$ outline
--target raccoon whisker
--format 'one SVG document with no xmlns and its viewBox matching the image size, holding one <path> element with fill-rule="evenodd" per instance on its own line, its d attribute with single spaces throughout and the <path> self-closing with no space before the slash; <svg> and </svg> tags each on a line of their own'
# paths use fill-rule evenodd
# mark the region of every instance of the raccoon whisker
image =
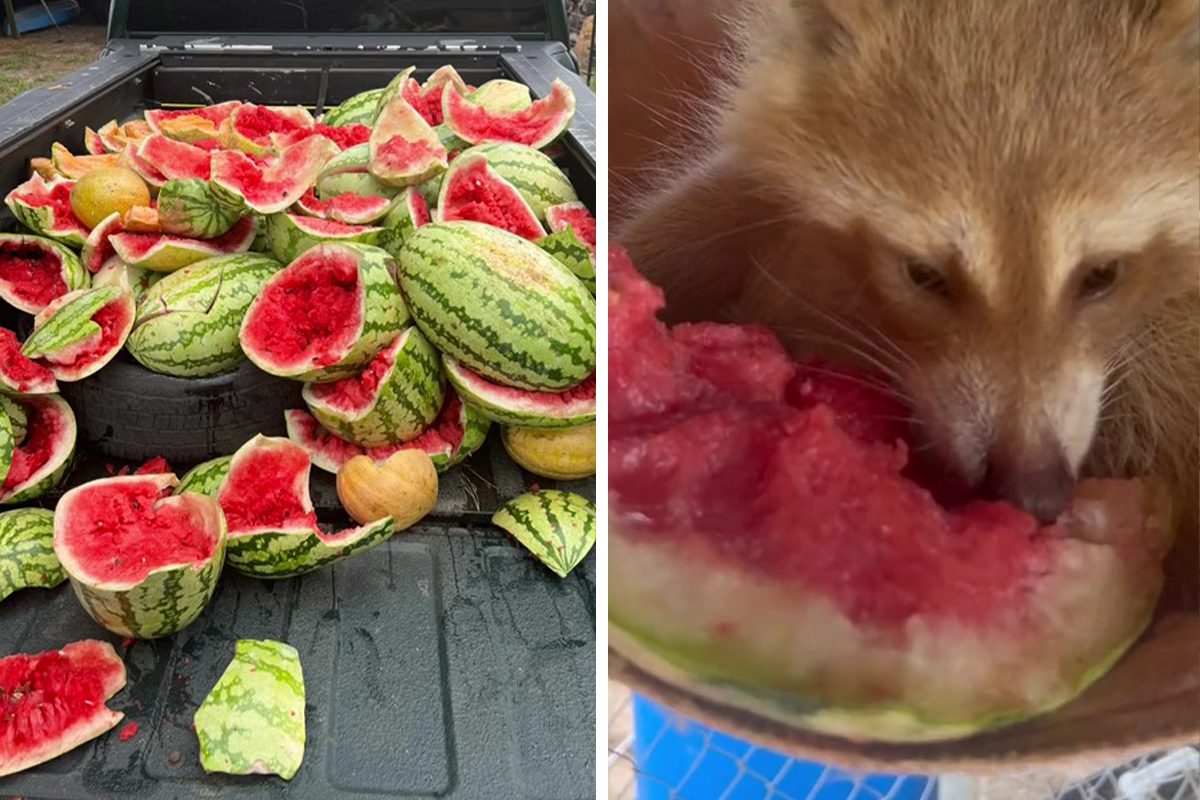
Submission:
<svg viewBox="0 0 1200 800">
<path fill-rule="evenodd" d="M 815 333 L 801 329 L 792 329 L 773 327 L 772 329 L 779 335 L 786 338 L 796 340 L 806 340 L 833 343 L 862 358 L 895 382 L 900 383 L 900 375 L 894 367 L 883 361 L 876 355 L 842 339 L 826 334 Z M 889 387 L 889 391 L 896 392 L 895 387 Z M 880 384 L 873 384 L 872 388 L 879 388 Z M 840 375 L 842 373 L 830 373 Z"/>
<path fill-rule="evenodd" d="M 813 365 L 805 365 L 805 370 L 836 378 L 840 380 L 887 396 L 902 402 L 907 405 L 912 405 L 912 399 L 902 390 L 887 384 L 829 369 Z"/>
</svg>

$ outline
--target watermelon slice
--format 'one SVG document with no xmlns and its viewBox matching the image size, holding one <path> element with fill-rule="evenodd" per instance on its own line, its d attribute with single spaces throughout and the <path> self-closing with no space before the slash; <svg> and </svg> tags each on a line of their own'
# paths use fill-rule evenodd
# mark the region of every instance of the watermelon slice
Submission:
<svg viewBox="0 0 1200 800">
<path fill-rule="evenodd" d="M 310 113 L 302 107 L 273 107 L 250 104 L 240 104 L 220 125 L 220 140 L 223 146 L 255 155 L 265 155 L 275 150 L 274 137 L 284 137 L 313 129 L 314 121 Z"/>
<path fill-rule="evenodd" d="M 124 345 L 132 328 L 135 314 L 133 292 L 114 285 L 72 292 L 55 300 L 35 318 L 35 329 L 22 348 L 22 354 L 49 369 L 59 381 L 78 381 L 96 372 L 110 361 Z"/>
<path fill-rule="evenodd" d="M 353 193 L 342 194 L 324 201 L 317 198 L 311 187 L 300 199 L 295 207 L 299 212 L 311 216 L 353 225 L 367 225 L 385 217 L 392 205 L 392 201 L 386 197 L 372 196 L 364 196 Z"/>
<path fill-rule="evenodd" d="M 73 155 L 62 143 L 54 142 L 51 148 L 51 160 L 54 167 L 60 174 L 69 179 L 76 180 L 96 169 L 118 167 L 119 157 L 115 154 L 90 155 L 80 156 Z"/>
<path fill-rule="evenodd" d="M 367 143 L 369 139 L 371 129 L 365 124 L 351 124 L 343 126 L 330 126 L 318 122 L 313 127 L 300 129 L 287 133 L 270 133 L 270 139 L 275 149 L 280 150 L 312 136 L 323 136 L 336 144 L 343 151 L 355 146 Z"/>
<path fill-rule="evenodd" d="M 924 741 L 954 738 L 1028 718 L 1066 703 L 1104 673 L 1138 637 L 1151 617 L 1163 580 L 1161 561 L 1170 544 L 1171 505 L 1153 481 L 1090 480 L 1079 484 L 1072 506 L 1055 524 L 1043 526 L 1013 505 L 977 500 L 949 509 L 905 475 L 908 446 L 888 420 L 872 418 L 880 402 L 863 402 L 862 381 L 844 380 L 816 387 L 825 371 L 803 371 L 797 392 L 797 367 L 766 330 L 701 323 L 668 329 L 654 319 L 663 300 L 618 251 L 611 256 L 609 337 L 610 641 L 616 652 L 663 680 L 729 707 L 820 732 L 859 740 Z"/>
<path fill-rule="evenodd" d="M 230 101 L 203 107 L 170 110 L 164 109 L 154 109 L 145 112 L 145 122 L 153 132 L 163 134 L 171 138 L 191 143 L 214 139 L 218 136 L 220 125 L 241 105 L 241 101 Z"/>
<path fill-rule="evenodd" d="M 596 248 L 596 221 L 587 207 L 581 202 L 571 202 L 548 207 L 545 211 L 547 225 L 553 233 L 571 230 L 579 240 L 586 245 L 594 260 Z"/>
<path fill-rule="evenodd" d="M 5 712 L 0 718 L 0 776 L 10 775 L 53 759 L 110 730 L 125 716 L 106 707 L 106 702 L 126 685 L 125 666 L 110 644 L 92 639 L 71 643 L 60 650 L 30 655 L 14 655 L 0 660 L 0 698 L 4 698 Z"/>
<path fill-rule="evenodd" d="M 58 392 L 58 385 L 53 372 L 22 354 L 21 345 L 12 331 L 0 327 L 0 391 L 13 395 L 49 394 Z"/>
<path fill-rule="evenodd" d="M 0 297 L 16 308 L 36 315 L 58 297 L 88 285 L 88 276 L 76 254 L 62 245 L 49 239 L 31 235 L 11 234 L 0 234 Z"/>
<path fill-rule="evenodd" d="M 128 265 L 159 272 L 171 272 L 212 256 L 234 254 L 248 251 L 255 238 L 257 227 L 254 218 L 247 216 L 241 218 L 228 232 L 214 239 L 198 239 L 162 234 L 121 232 L 111 235 L 108 240 L 115 254 Z"/>
<path fill-rule="evenodd" d="M 5 202 L 18 221 L 37 234 L 48 237 L 72 247 L 81 248 L 86 240 L 90 229 L 75 216 L 70 204 L 70 193 L 75 181 L 59 178 L 48 181 L 42 178 L 40 174 L 34 174 L 24 183 L 11 190 L 5 198 Z"/>
<path fill-rule="evenodd" d="M 431 126 L 439 126 L 443 121 L 443 96 L 445 91 L 454 91 L 465 94 L 471 90 L 453 66 L 448 64 L 436 69 L 421 86 L 416 98 L 406 96 L 407 101 L 414 106 Z"/>
<path fill-rule="evenodd" d="M 443 355 L 443 364 L 447 376 L 461 397 L 485 417 L 505 425 L 545 428 L 570 427 L 591 422 L 596 419 L 596 379 L 594 373 L 579 385 L 559 392 L 544 392 L 525 390 L 503 385 L 490 381 L 469 369 L 451 357 Z"/>
<path fill-rule="evenodd" d="M 160 134 L 154 134 L 141 141 L 136 150 L 136 159 L 132 159 L 135 169 L 149 169 L 149 174 L 157 180 L 160 176 L 166 180 L 202 179 L 206 180 L 210 179 L 212 154 L 207 150 L 181 141 L 177 141 Z"/>
<path fill-rule="evenodd" d="M 219 190 L 223 190 L 232 198 L 239 198 L 247 207 L 260 214 L 271 214 L 284 210 L 300 199 L 313 184 L 326 163 L 340 152 L 334 143 L 322 136 L 312 136 L 284 149 L 277 158 L 272 158 L 264 162 L 257 162 L 246 154 L 234 151 L 219 151 L 212 155 L 212 185 Z"/>
<path fill-rule="evenodd" d="M 90 232 L 83 246 L 81 259 L 83 267 L 93 275 L 100 271 L 107 261 L 116 255 L 110 239 L 113 235 L 124 231 L 124 222 L 120 212 L 114 212 L 98 223 Z"/>
<path fill-rule="evenodd" d="M 353 225 L 313 216 L 304 216 L 283 212 L 266 217 L 266 237 L 272 253 L 281 263 L 287 264 L 312 247 L 323 242 L 354 242 L 373 245 L 378 243 L 383 233 L 383 228 L 365 225 Z"/>
<path fill-rule="evenodd" d="M 461 220 L 482 222 L 502 229 L 532 241 L 544 237 L 546 233 L 535 212 L 516 188 L 492 169 L 485 154 L 467 152 L 456 159 L 443 179 L 436 212 L 438 222 Z"/>
<path fill-rule="evenodd" d="M 0 504 L 8 505 L 22 503 L 39 497 L 63 481 L 70 466 L 76 442 L 77 428 L 75 416 L 69 405 L 59 395 L 48 394 L 22 398 L 22 407 L 26 413 L 26 437 L 14 450 L 11 465 L 0 490 Z"/>
<path fill-rule="evenodd" d="M 445 122 L 458 137 L 472 144 L 487 142 L 512 142 L 540 149 L 550 144 L 567 129 L 575 113 L 576 103 L 573 91 L 557 78 L 552 85 L 551 94 L 520 110 L 508 111 L 492 111 L 468 99 L 457 91 L 446 91 L 443 96 L 443 114 Z"/>
<path fill-rule="evenodd" d="M 368 143 L 370 172 L 376 179 L 391 186 L 404 187 L 421 183 L 444 171 L 448 165 L 448 154 L 435 131 L 407 101 L 398 98 L 386 106 L 376 121 Z"/>
</svg>

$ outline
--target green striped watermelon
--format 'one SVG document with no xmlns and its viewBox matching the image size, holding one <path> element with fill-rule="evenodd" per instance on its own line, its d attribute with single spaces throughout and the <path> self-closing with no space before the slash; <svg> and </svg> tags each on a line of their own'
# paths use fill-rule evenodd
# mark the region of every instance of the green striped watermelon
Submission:
<svg viewBox="0 0 1200 800">
<path fill-rule="evenodd" d="M 487 418 L 504 425 L 545 428 L 570 427 L 591 422 L 596 418 L 596 383 L 595 372 L 579 385 L 560 392 L 539 392 L 517 389 L 488 381 L 448 356 L 443 356 L 443 364 L 447 376 L 462 399 Z"/>
<path fill-rule="evenodd" d="M 417 187 L 408 187 L 397 197 L 382 224 L 384 231 L 380 239 L 379 245 L 388 251 L 393 257 L 397 257 L 403 245 L 415 230 L 430 221 L 430 212 L 425 199 Z"/>
<path fill-rule="evenodd" d="M 541 149 L 552 143 L 567 129 L 575 113 L 576 103 L 573 91 L 560 79 L 555 79 L 549 95 L 520 110 L 490 110 L 455 91 L 446 91 L 443 96 L 443 116 L 446 123 L 460 138 L 475 144 L 486 142 L 513 142 Z"/>
<path fill-rule="evenodd" d="M 437 134 L 416 109 L 402 98 L 397 98 L 386 106 L 374 125 L 368 142 L 369 158 L 368 170 L 375 178 L 389 185 L 400 187 L 419 184 L 444 171 L 448 165 L 448 154 Z"/>
<path fill-rule="evenodd" d="M 325 113 L 320 120 L 322 124 L 334 127 L 358 124 L 369 125 L 373 124 L 375 118 L 379 100 L 386 89 L 378 88 L 358 93 Z"/>
<path fill-rule="evenodd" d="M 277 774 L 287 781 L 294 777 L 302 762 L 306 740 L 305 711 L 306 699 L 302 668 L 296 649 L 280 641 L 237 640 L 234 658 L 194 715 L 194 728 L 199 741 L 201 763 L 205 771 L 235 774 Z"/>
<path fill-rule="evenodd" d="M 394 260 L 383 250 L 366 244 L 324 243 L 310 249 L 270 279 L 245 316 L 239 335 L 243 350 L 258 367 L 271 374 L 311 382 L 330 382 L 354 375 L 405 327 L 410 315 L 394 279 Z"/>
<path fill-rule="evenodd" d="M 78 381 L 96 372 L 114 358 L 126 342 L 134 321 L 135 306 L 132 292 L 110 285 L 70 293 L 55 300 L 35 318 L 33 332 L 23 346 L 22 353 L 26 358 L 33 359 L 51 371 L 59 381 Z"/>
<path fill-rule="evenodd" d="M 109 241 L 116 255 L 127 265 L 154 271 L 170 272 L 214 256 L 248 252 L 258 232 L 253 217 L 244 216 L 224 235 L 211 239 L 200 239 L 163 234 L 123 232 L 111 234 Z"/>
<path fill-rule="evenodd" d="M 6 478 L 9 471 L 12 467 L 16 444 L 11 421 L 7 414 L 2 414 L 0 418 L 0 476 Z"/>
<path fill-rule="evenodd" d="M 86 612 L 98 623 L 115 634 L 137 638 L 154 638 L 170 635 L 192 623 L 206 607 L 215 590 L 225 556 L 227 524 L 217 501 L 200 494 L 170 495 L 178 480 L 172 473 L 109 477 L 80 485 L 64 494 L 55 508 L 53 548 Z"/>
<path fill-rule="evenodd" d="M 485 155 L 492 170 L 515 187 L 541 221 L 545 219 L 545 212 L 548 207 L 578 201 L 577 193 L 567 177 L 548 155 L 534 148 L 514 143 L 484 143 L 463 151 L 458 158 L 478 154 Z"/>
<path fill-rule="evenodd" d="M 194 492 L 216 498 L 220 486 L 229 470 L 232 456 L 222 456 L 199 464 L 183 476 L 175 490 L 175 494 L 182 494 L 186 492 Z"/>
<path fill-rule="evenodd" d="M 204 260 L 166 276 L 145 293 L 138 305 L 136 318 L 126 346 L 135 359 L 153 372 L 180 377 L 197 377 L 213 375 L 234 368 L 245 359 L 239 340 L 240 328 L 248 308 L 270 278 L 281 269 L 281 265 L 269 256 L 247 253 Z"/>
<path fill-rule="evenodd" d="M 470 148 L 471 144 L 457 136 L 445 123 L 434 126 L 434 130 L 438 137 L 439 141 L 446 150 L 449 158 Z"/>
<path fill-rule="evenodd" d="M 14 443 L 18 445 L 24 441 L 27 431 L 28 415 L 26 410 L 16 399 L 0 393 L 0 411 L 9 419 Z"/>
<path fill-rule="evenodd" d="M 322 136 L 311 136 L 284 148 L 278 156 L 265 162 L 257 162 L 244 153 L 228 150 L 215 151 L 212 155 L 212 189 L 232 206 L 241 201 L 249 209 L 260 214 L 272 214 L 286 209 L 298 200 L 312 186 L 327 162 L 341 152 L 337 144 Z"/>
<path fill-rule="evenodd" d="M 493 381 L 525 389 L 558 391 L 582 382 L 595 369 L 595 301 L 581 282 L 537 246 L 513 234 L 477 222 L 450 222 L 425 225 L 412 235 L 399 254 L 400 281 L 418 326 L 439 350 Z"/>
<path fill-rule="evenodd" d="M 544 565 L 561 577 L 565 577 L 583 560 L 593 547 L 596 536 L 596 512 L 594 503 L 578 494 L 556 490 L 541 490 L 523 494 L 509 501 L 493 515 L 492 522 L 509 533 L 534 554 Z"/>
<path fill-rule="evenodd" d="M 377 99 L 373 117 L 367 124 L 373 124 L 382 114 L 385 108 L 397 98 L 401 97 L 406 83 L 415 70 L 415 66 L 409 66 L 397 73 L 380 93 Z"/>
<path fill-rule="evenodd" d="M 488 224 L 530 240 L 536 240 L 545 236 L 546 232 L 535 213 L 515 187 L 491 168 L 486 155 L 479 153 L 464 153 L 457 158 L 443 178 L 434 219 L 440 222 L 470 220 Z"/>
<path fill-rule="evenodd" d="M 160 190 L 158 197 L 158 216 L 164 232 L 169 234 L 200 239 L 213 239 L 226 233 L 240 220 L 242 208 L 231 204 L 211 191 L 208 181 L 197 179 L 182 180 L 168 180 Z"/>
<path fill-rule="evenodd" d="M 532 106 L 532 98 L 528 86 L 520 83 L 505 79 L 496 79 L 485 83 L 467 95 L 467 99 L 492 112 L 519 111 Z"/>
<path fill-rule="evenodd" d="M 319 199 L 327 201 L 343 194 L 355 194 L 366 197 L 374 196 L 392 199 L 401 191 L 398 187 L 393 187 L 381 182 L 369 173 L 369 144 L 362 144 L 348 148 L 332 159 L 324 166 L 315 183 L 314 192 Z"/>
<path fill-rule="evenodd" d="M 35 172 L 25 183 L 19 185 L 6 195 L 5 202 L 18 221 L 36 234 L 50 238 L 74 248 L 81 248 L 86 240 L 89 232 L 87 226 L 75 216 L 70 204 L 70 193 L 75 181 L 59 178 L 47 181 Z"/>
<path fill-rule="evenodd" d="M 36 587 L 55 588 L 67 578 L 53 550 L 53 530 L 54 512 L 45 509 L 23 508 L 0 513 L 0 601 L 19 589 Z"/>
<path fill-rule="evenodd" d="M 535 243 L 575 275 L 588 289 L 594 297 L 596 292 L 596 277 L 594 251 L 578 238 L 572 229 L 565 229 L 540 238 Z"/>
<path fill-rule="evenodd" d="M 419 436 L 434 420 L 444 403 L 445 381 L 438 354 L 416 327 L 410 327 L 404 331 L 359 374 L 336 383 L 306 384 L 302 394 L 305 403 L 325 427 L 342 438 L 364 447 L 373 447 L 403 443 Z"/>
<path fill-rule="evenodd" d="M 335 221 L 285 212 L 280 212 L 266 217 L 267 237 L 272 254 L 282 263 L 287 264 L 312 247 L 323 242 L 353 242 L 371 245 L 379 244 L 384 228 L 365 225 L 350 225 Z"/>
<path fill-rule="evenodd" d="M 69 292 L 89 287 L 89 276 L 77 255 L 65 246 L 49 238 L 32 235 L 0 233 L 0 297 L 19 310 L 34 314 L 39 313 L 53 300 Z"/>
<path fill-rule="evenodd" d="M 369 549 L 387 540 L 393 533 L 392 517 L 386 517 L 363 526 L 334 533 L 323 533 L 318 527 L 309 492 L 310 457 L 303 447 L 287 439 L 257 435 L 235 453 L 216 497 L 229 523 L 229 563 L 232 568 L 249 576 L 263 578 L 285 578 L 305 574 L 334 561 Z"/>
<path fill-rule="evenodd" d="M 76 443 L 77 429 L 75 416 L 69 405 L 59 395 L 37 395 L 23 398 L 21 402 L 25 411 L 27 431 L 23 440 L 13 453 L 12 463 L 0 489 L 0 505 L 12 505 L 25 502 L 39 497 L 62 482 L 70 467 Z"/>
</svg>

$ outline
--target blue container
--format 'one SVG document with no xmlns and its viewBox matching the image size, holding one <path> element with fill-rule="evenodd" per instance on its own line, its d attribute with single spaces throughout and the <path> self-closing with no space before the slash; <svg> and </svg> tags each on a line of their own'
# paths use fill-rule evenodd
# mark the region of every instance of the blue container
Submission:
<svg viewBox="0 0 1200 800">
<path fill-rule="evenodd" d="M 846 772 L 827 765 L 799 760 L 769 751 L 699 725 L 637 695 L 633 702 L 634 724 L 634 756 L 637 767 L 637 800 L 775 800 L 786 798 L 810 800 L 938 800 L 936 781 L 927 777 Z"/>
</svg>

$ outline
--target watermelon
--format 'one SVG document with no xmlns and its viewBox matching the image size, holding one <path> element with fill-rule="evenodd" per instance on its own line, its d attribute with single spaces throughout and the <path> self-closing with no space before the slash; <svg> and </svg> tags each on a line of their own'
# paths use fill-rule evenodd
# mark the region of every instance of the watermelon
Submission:
<svg viewBox="0 0 1200 800">
<path fill-rule="evenodd" d="M 376 221 L 384 217 L 392 206 L 391 200 L 385 197 L 370 195 L 365 196 L 352 193 L 345 193 L 324 201 L 318 199 L 312 188 L 294 206 L 295 210 L 302 214 L 354 225 L 365 225 Z"/>
<path fill-rule="evenodd" d="M 132 170 L 138 174 L 148 186 L 152 195 L 165 184 L 167 177 L 151 164 L 140 157 L 138 153 L 138 145 L 134 143 L 128 143 L 120 155 L 119 166 Z"/>
<path fill-rule="evenodd" d="M 318 122 L 311 128 L 298 130 L 287 133 L 270 133 L 270 139 L 274 149 L 278 151 L 312 136 L 321 136 L 328 139 L 336 144 L 340 150 L 345 150 L 351 147 L 368 143 L 371 128 L 363 124 L 355 124 L 337 127 L 329 126 Z"/>
<path fill-rule="evenodd" d="M 82 249 L 81 261 L 84 268 L 93 275 L 99 272 L 108 261 L 115 258 L 119 260 L 110 240 L 113 235 L 124 231 L 123 218 L 121 212 L 114 212 L 102 220 L 89 232 Z M 75 288 L 86 288 L 85 284 Z"/>
<path fill-rule="evenodd" d="M 104 286 L 70 293 L 55 300 L 35 318 L 34 330 L 21 349 L 23 355 L 40 363 L 52 372 L 58 381 L 78 381 L 98 371 L 114 357 L 124 345 L 133 323 L 135 310 L 132 292 L 117 286 Z"/>
<path fill-rule="evenodd" d="M 251 361 L 268 373 L 303 381 L 328 382 L 348 377 L 361 369 L 404 327 L 410 316 L 393 278 L 394 260 L 383 250 L 367 245 L 338 242 L 315 245 L 269 280 L 246 314 L 240 333 L 242 348 Z"/>
<path fill-rule="evenodd" d="M 108 259 L 92 279 L 93 288 L 112 285 L 131 292 L 137 302 L 148 289 L 167 274 L 128 266 L 114 255 Z"/>
<path fill-rule="evenodd" d="M 251 303 L 261 292 L 264 285 L 282 266 L 268 256 L 247 253 L 242 255 L 221 256 L 198 262 L 166 276 L 147 290 L 138 304 L 136 317 L 126 347 L 135 359 L 152 372 L 179 377 L 204 377 L 233 369 L 246 359 L 238 341 L 241 324 Z"/>
<path fill-rule="evenodd" d="M 95 155 L 102 155 L 109 152 L 102 138 L 97 131 L 93 130 L 90 126 L 85 126 L 84 141 L 84 145 L 88 154 Z M 114 120 L 110 123 L 115 127 L 117 122 Z"/>
<path fill-rule="evenodd" d="M 576 235 L 577 239 L 588 247 L 594 260 L 596 245 L 596 221 L 587 207 L 582 202 L 568 202 L 548 207 L 545 211 L 545 218 L 550 231 L 555 233 L 570 230 Z"/>
<path fill-rule="evenodd" d="M 266 155 L 274 151 L 273 135 L 295 133 L 313 128 L 314 122 L 310 113 L 302 107 L 273 107 L 242 103 L 220 124 L 219 138 L 224 147 L 259 156 Z"/>
<path fill-rule="evenodd" d="M 163 234 L 121 232 L 110 236 L 109 241 L 115 253 L 122 261 L 131 266 L 159 272 L 171 272 L 198 261 L 215 256 L 247 252 L 257 234 L 255 221 L 250 217 L 242 217 L 229 231 L 218 237 L 210 239 L 199 239 Z"/>
<path fill-rule="evenodd" d="M 573 230 L 568 228 L 538 239 L 535 243 L 543 250 L 552 256 L 580 280 L 592 295 L 596 295 L 596 280 L 594 247 L 590 247 L 579 239 Z"/>
<path fill-rule="evenodd" d="M 35 587 L 54 588 L 67 578 L 53 551 L 53 511 L 35 508 L 23 508 L 0 513 L 0 601 L 19 589 Z"/>
<path fill-rule="evenodd" d="M 0 504 L 11 505 L 25 502 L 39 497 L 62 482 L 71 464 L 76 442 L 77 430 L 75 415 L 68 404 L 59 395 L 41 395 L 23 398 L 21 402 L 27 416 L 25 438 L 14 450 L 11 465 L 0 489 Z"/>
<path fill-rule="evenodd" d="M 337 145 L 322 136 L 312 136 L 283 149 L 279 155 L 260 163 L 243 153 L 232 151 L 218 151 L 212 155 L 212 187 L 232 205 L 240 201 L 248 208 L 260 214 L 271 214 L 284 210 L 300 199 L 314 182 L 327 161 L 339 152 Z"/>
<path fill-rule="evenodd" d="M 467 368 L 449 356 L 443 356 L 443 365 L 447 376 L 459 395 L 482 415 L 500 424 L 543 428 L 570 427 L 595 421 L 596 416 L 596 380 L 594 372 L 580 384 L 559 392 L 542 392 L 523 390 L 491 382 Z"/>
<path fill-rule="evenodd" d="M 538 217 L 516 188 L 490 167 L 486 154 L 466 152 L 457 158 L 442 180 L 436 215 L 437 221 L 471 220 L 488 224 L 530 240 L 535 240 L 547 235 Z"/>
<path fill-rule="evenodd" d="M 375 245 L 381 240 L 383 228 L 364 225 L 352 225 L 316 217 L 299 215 L 288 212 L 280 212 L 266 217 L 266 233 L 271 253 L 281 262 L 287 264 L 309 249 L 323 242 L 349 242 Z"/>
<path fill-rule="evenodd" d="M 119 157 L 115 154 L 74 156 L 62 143 L 54 142 L 51 148 L 51 160 L 52 164 L 59 174 L 68 179 L 77 180 L 95 169 L 116 167 L 119 163 Z"/>
<path fill-rule="evenodd" d="M 368 169 L 372 176 L 386 184 L 399 187 L 419 184 L 444 171 L 448 165 L 448 154 L 434 130 L 409 103 L 399 97 L 385 108 L 374 125 L 368 145 L 369 158 Z"/>
<path fill-rule="evenodd" d="M 82 248 L 90 230 L 75 215 L 70 204 L 70 193 L 75 181 L 59 178 L 47 181 L 38 174 L 34 174 L 26 181 L 9 192 L 5 198 L 5 203 L 18 221 L 36 234 L 50 238 L 74 248 Z"/>
<path fill-rule="evenodd" d="M 483 444 L 492 422 L 468 405 L 464 404 L 453 390 L 448 390 L 437 418 L 420 436 L 403 444 L 365 448 L 341 438 L 324 427 L 314 416 L 303 410 L 288 410 L 285 415 L 288 438 L 306 448 L 315 467 L 334 474 L 353 457 L 363 455 L 370 457 L 377 465 L 386 462 L 388 457 L 403 449 L 420 449 L 428 454 L 438 472 L 443 472 L 465 460 Z"/>
<path fill-rule="evenodd" d="M 35 395 L 56 393 L 58 389 L 57 381 L 53 372 L 22 354 L 21 345 L 12 331 L 0 328 L 0 391 L 15 395 Z"/>
<path fill-rule="evenodd" d="M 68 645 L 59 650 L 30 655 L 18 654 L 0 660 L 0 698 L 4 698 L 5 713 L 0 716 L 0 778 L 51 760 L 111 730 L 124 716 L 107 708 L 106 702 L 126 685 L 125 666 L 109 643 L 86 639 Z"/>
<path fill-rule="evenodd" d="M 85 483 L 64 493 L 55 510 L 53 548 L 83 608 L 98 624 L 118 635 L 147 639 L 170 635 L 190 625 L 205 608 L 215 590 L 226 553 L 226 522 L 218 503 L 211 498 L 198 494 L 171 495 L 178 480 L 171 472 L 111 477 Z"/>
<path fill-rule="evenodd" d="M 547 567 L 560 577 L 566 577 L 590 552 L 596 540 L 596 512 L 594 503 L 578 494 L 556 490 L 541 490 L 523 494 L 507 502 L 495 512 L 491 521 L 514 537 Z"/>
<path fill-rule="evenodd" d="M 0 296 L 11 305 L 27 313 L 36 314 L 43 310 L 50 302 L 74 290 L 85 288 L 89 285 L 88 275 L 78 257 L 71 250 L 55 241 L 40 236 L 0 233 Z"/>
<path fill-rule="evenodd" d="M 505 79 L 496 79 L 485 83 L 467 95 L 467 99 L 490 112 L 510 112 L 523 110 L 532 105 L 532 98 L 528 86 L 520 83 Z"/>
<path fill-rule="evenodd" d="M 309 493 L 310 457 L 303 447 L 287 439 L 258 435 L 240 448 L 234 455 L 216 496 L 229 524 L 229 563 L 232 568 L 249 576 L 269 579 L 292 577 L 310 572 L 336 560 L 367 550 L 387 540 L 393 534 L 392 517 L 386 517 L 366 525 L 330 534 L 319 530 Z"/>
<path fill-rule="evenodd" d="M 465 93 L 470 90 L 453 65 L 446 64 L 434 71 L 420 87 L 419 93 L 407 99 L 431 126 L 439 126 L 442 122 L 442 104 L 443 92 L 449 90 Z"/>
<path fill-rule="evenodd" d="M 581 383 L 595 368 L 595 302 L 582 283 L 537 246 L 517 236 L 481 223 L 460 221 L 425 225 L 413 233 L 402 249 L 398 260 L 401 285 L 418 326 L 439 350 L 491 380 L 524 389 L 558 391 Z"/>
<path fill-rule="evenodd" d="M 353 194 L 364 197 L 380 197 L 391 200 L 402 190 L 383 183 L 370 174 L 368 170 L 370 157 L 369 144 L 351 147 L 328 161 L 318 176 L 315 185 L 315 194 L 319 199 L 327 201 L 343 194 Z"/>
<path fill-rule="evenodd" d="M 384 231 L 380 238 L 379 245 L 385 249 L 394 257 L 398 255 L 404 243 L 416 229 L 430 222 L 431 218 L 427 203 L 416 187 L 408 187 L 395 199 L 390 210 L 382 222 Z"/>
<path fill-rule="evenodd" d="M 230 101 L 203 107 L 170 110 L 162 109 L 154 109 L 144 112 L 145 121 L 154 133 L 160 133 L 174 139 L 187 142 L 197 142 L 217 138 L 221 124 L 241 105 L 241 101 Z"/>
<path fill-rule="evenodd" d="M 462 156 L 478 154 L 485 155 L 491 168 L 518 191 L 540 219 L 544 220 L 546 209 L 552 206 L 578 201 L 578 195 L 568 178 L 549 156 L 535 148 L 513 143 L 484 143 L 463 151 Z"/>
<path fill-rule="evenodd" d="M 132 160 L 137 171 L 147 171 L 155 180 L 160 176 L 167 180 L 184 180 L 195 179 L 207 181 L 211 174 L 211 153 L 203 148 L 169 138 L 160 134 L 154 134 L 144 139 L 137 145 L 136 158 Z"/>
<path fill-rule="evenodd" d="M 306 740 L 305 717 L 306 696 L 301 665 L 296 649 L 280 641 L 237 640 L 234 658 L 194 715 L 194 727 L 199 741 L 201 762 L 205 771 L 237 774 L 277 774 L 287 781 L 294 777 L 302 762 Z"/>
<path fill-rule="evenodd" d="M 382 114 L 385 108 L 402 95 L 403 91 L 411 80 L 411 76 L 416 67 L 410 66 L 398 72 L 379 94 L 372 119 L 367 124 L 374 124 Z"/>
<path fill-rule="evenodd" d="M 45 180 L 48 181 L 63 177 L 53 165 L 52 161 L 48 158 L 42 157 L 36 157 L 29 160 L 29 178 L 36 174 L 40 176 Z"/>
<path fill-rule="evenodd" d="M 157 209 L 162 231 L 172 235 L 200 239 L 213 239 L 228 233 L 241 218 L 241 208 L 237 205 L 230 205 L 225 197 L 212 192 L 207 180 L 191 179 L 187 180 L 168 180 L 159 191 Z"/>
<path fill-rule="evenodd" d="M 94 132 L 107 153 L 122 153 L 128 144 L 136 144 L 148 136 L 155 132 L 144 120 L 135 120 L 119 126 L 114 119 Z"/>
<path fill-rule="evenodd" d="M 27 431 L 27 413 L 24 408 L 15 398 L 0 393 L 0 411 L 9 418 L 14 443 L 18 445 L 24 441 Z"/>
<path fill-rule="evenodd" d="M 182 494 L 186 492 L 194 492 L 216 498 L 220 486 L 228 472 L 233 456 L 222 456 L 199 464 L 183 476 L 175 490 L 175 494 Z"/>
<path fill-rule="evenodd" d="M 456 91 L 446 91 L 443 96 L 443 117 L 450 129 L 463 140 L 475 144 L 486 142 L 512 142 L 540 149 L 550 144 L 566 130 L 574 115 L 576 104 L 573 91 L 559 79 L 554 80 L 550 95 L 520 110 L 504 111 L 491 111 Z"/>
<path fill-rule="evenodd" d="M 378 88 L 356 94 L 324 114 L 320 121 L 326 126 L 364 125 L 371 125 L 375 120 L 379 99 L 384 92 L 384 88 Z"/>
<path fill-rule="evenodd" d="M 1081 481 L 1070 510 L 1048 527 L 1010 504 L 977 499 L 948 510 L 905 472 L 909 444 L 893 421 L 890 395 L 854 373 L 828 379 L 828 369 L 799 369 L 766 330 L 701 323 L 668 329 L 654 319 L 663 295 L 641 279 L 619 251 L 610 258 L 609 352 L 610 644 L 616 652 L 657 677 L 730 708 L 820 732 L 860 740 L 925 741 L 955 738 L 1019 721 L 1062 705 L 1100 677 L 1140 634 L 1152 615 L 1163 579 L 1161 560 L 1170 546 L 1171 502 L 1153 481 Z"/>
<path fill-rule="evenodd" d="M 443 404 L 445 389 L 445 380 L 437 353 L 416 327 L 410 327 L 403 332 L 356 376 L 334 383 L 306 384 L 301 395 L 309 409 L 326 428 L 342 438 L 367 448 L 404 443 L 419 436 L 435 419 Z"/>
</svg>

